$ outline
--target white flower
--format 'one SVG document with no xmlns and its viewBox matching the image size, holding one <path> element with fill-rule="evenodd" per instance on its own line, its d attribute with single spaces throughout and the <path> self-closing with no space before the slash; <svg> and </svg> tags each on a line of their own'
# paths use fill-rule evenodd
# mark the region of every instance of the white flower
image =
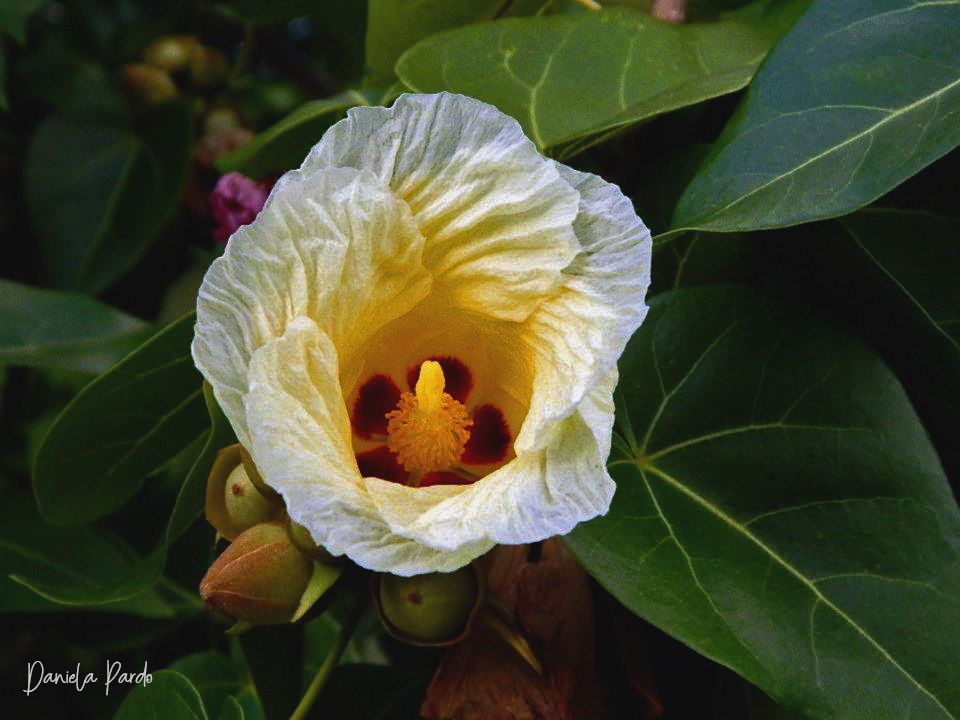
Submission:
<svg viewBox="0 0 960 720">
<path fill-rule="evenodd" d="M 498 543 L 527 543 L 568 532 L 579 522 L 607 512 L 615 487 L 604 465 L 610 449 L 617 358 L 645 316 L 651 247 L 649 232 L 616 186 L 542 157 L 514 121 L 491 106 L 461 95 L 402 95 L 391 108 L 357 107 L 326 133 L 299 168 L 282 176 L 257 219 L 233 234 L 224 255 L 210 267 L 199 293 L 193 357 L 266 482 L 282 494 L 291 517 L 308 528 L 317 543 L 370 569 L 405 575 L 457 569 Z"/>
</svg>

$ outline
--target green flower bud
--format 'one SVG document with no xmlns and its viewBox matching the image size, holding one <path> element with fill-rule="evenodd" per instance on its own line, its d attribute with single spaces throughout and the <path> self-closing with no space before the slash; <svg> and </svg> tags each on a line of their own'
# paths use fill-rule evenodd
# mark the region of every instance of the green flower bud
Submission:
<svg viewBox="0 0 960 720">
<path fill-rule="evenodd" d="M 314 563 L 292 544 L 282 524 L 264 523 L 252 527 L 240 534 L 212 564 L 200 584 L 200 595 L 208 606 L 235 619 L 257 625 L 280 624 L 290 622 L 297 610 L 313 574 Z"/>
<path fill-rule="evenodd" d="M 338 558 L 332 555 L 324 548 L 316 544 L 309 532 L 305 527 L 293 521 L 288 519 L 287 526 L 287 530 L 291 540 L 300 551 L 317 560 L 325 563 L 336 562 Z"/>
<path fill-rule="evenodd" d="M 205 515 L 208 521 L 222 536 L 232 541 L 242 532 L 258 524 L 270 521 L 278 517 L 283 507 L 280 497 L 274 493 L 269 497 L 263 494 L 250 478 L 246 466 L 242 462 L 242 453 L 239 445 L 233 445 L 220 451 L 214 463 L 208 478 L 206 492 Z"/>
<path fill-rule="evenodd" d="M 187 67 L 192 53 L 199 43 L 197 38 L 189 36 L 163 36 L 153 41 L 143 50 L 142 57 L 144 62 L 161 70 L 172 73 L 179 71 Z"/>
<path fill-rule="evenodd" d="M 402 577 L 385 574 L 374 576 L 371 587 L 375 603 L 382 622 L 391 635 L 409 644 L 438 646 L 452 644 L 464 638 L 471 628 L 474 620 L 482 608 L 485 594 L 483 577 L 476 565 L 472 564 L 451 573 L 433 573 L 411 577 Z"/>
</svg>

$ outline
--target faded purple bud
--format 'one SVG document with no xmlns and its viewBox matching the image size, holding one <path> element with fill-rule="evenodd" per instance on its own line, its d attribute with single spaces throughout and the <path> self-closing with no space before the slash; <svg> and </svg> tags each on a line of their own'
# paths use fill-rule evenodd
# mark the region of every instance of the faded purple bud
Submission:
<svg viewBox="0 0 960 720">
<path fill-rule="evenodd" d="M 221 177 L 209 197 L 212 213 L 218 225 L 213 234 L 218 243 L 225 244 L 231 235 L 241 226 L 251 223 L 263 207 L 271 188 L 271 183 L 259 183 L 237 172 L 231 172 Z"/>
</svg>

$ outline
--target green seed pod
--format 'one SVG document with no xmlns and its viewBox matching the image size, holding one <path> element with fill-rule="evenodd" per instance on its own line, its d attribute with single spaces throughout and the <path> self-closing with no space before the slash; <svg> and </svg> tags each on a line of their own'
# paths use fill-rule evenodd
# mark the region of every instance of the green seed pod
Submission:
<svg viewBox="0 0 960 720">
<path fill-rule="evenodd" d="M 212 564 L 200 584 L 200 595 L 208 606 L 235 619 L 257 625 L 281 624 L 290 622 L 296 613 L 313 574 L 314 563 L 291 543 L 283 524 L 265 523 L 252 527 L 240 534 Z"/>
<path fill-rule="evenodd" d="M 305 527 L 297 523 L 292 520 L 288 519 L 287 526 L 288 533 L 292 542 L 300 551 L 317 560 L 325 563 L 336 562 L 338 558 L 332 555 L 324 548 L 316 544 L 309 532 Z"/>
<path fill-rule="evenodd" d="M 438 646 L 449 645 L 464 639 L 483 606 L 485 593 L 483 576 L 475 563 L 451 573 L 433 573 L 411 577 L 402 577 L 385 574 L 375 575 L 371 582 L 371 590 L 380 618 L 388 632 L 399 640 L 415 645 Z"/>
<path fill-rule="evenodd" d="M 279 516 L 283 508 L 282 502 L 275 492 L 270 498 L 263 494 L 250 478 L 242 459 L 242 453 L 239 445 L 232 445 L 219 452 L 209 475 L 206 490 L 205 515 L 209 523 L 225 538 L 232 541 L 242 532 L 255 525 L 273 520 Z"/>
</svg>

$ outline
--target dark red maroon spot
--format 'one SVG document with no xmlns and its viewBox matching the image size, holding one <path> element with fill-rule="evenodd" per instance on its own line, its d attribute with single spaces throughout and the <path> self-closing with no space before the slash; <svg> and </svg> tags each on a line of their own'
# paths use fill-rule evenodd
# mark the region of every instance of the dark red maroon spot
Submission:
<svg viewBox="0 0 960 720">
<path fill-rule="evenodd" d="M 444 374 L 445 384 L 445 392 L 461 403 L 465 403 L 473 387 L 473 380 L 469 368 L 457 358 L 449 356 L 431 356 L 422 360 L 408 371 L 407 379 L 410 390 L 414 391 L 419 375 L 420 367 L 424 361 L 431 360 L 439 363 Z"/>
<path fill-rule="evenodd" d="M 461 460 L 464 464 L 477 465 L 482 465 L 494 463 L 501 461 L 505 458 L 512 438 L 508 425 L 501 411 L 493 405 L 485 404 L 476 408 L 473 414 L 473 424 L 470 430 L 470 436 L 465 446 Z"/>
<path fill-rule="evenodd" d="M 474 479 L 465 477 L 453 472 L 440 471 L 427 473 L 420 478 L 419 487 L 428 487 L 438 485 L 464 485 L 474 483 Z"/>
<path fill-rule="evenodd" d="M 362 477 L 376 477 L 387 481 L 406 484 L 408 478 L 408 474 L 399 463 L 395 455 L 385 446 L 381 446 L 356 454 L 356 460 Z"/>
<path fill-rule="evenodd" d="M 367 439 L 373 434 L 386 434 L 388 422 L 385 415 L 395 409 L 400 397 L 400 390 L 389 376 L 381 374 L 375 374 L 366 380 L 360 388 L 354 403 L 351 420 L 354 432 L 362 438 Z"/>
</svg>

